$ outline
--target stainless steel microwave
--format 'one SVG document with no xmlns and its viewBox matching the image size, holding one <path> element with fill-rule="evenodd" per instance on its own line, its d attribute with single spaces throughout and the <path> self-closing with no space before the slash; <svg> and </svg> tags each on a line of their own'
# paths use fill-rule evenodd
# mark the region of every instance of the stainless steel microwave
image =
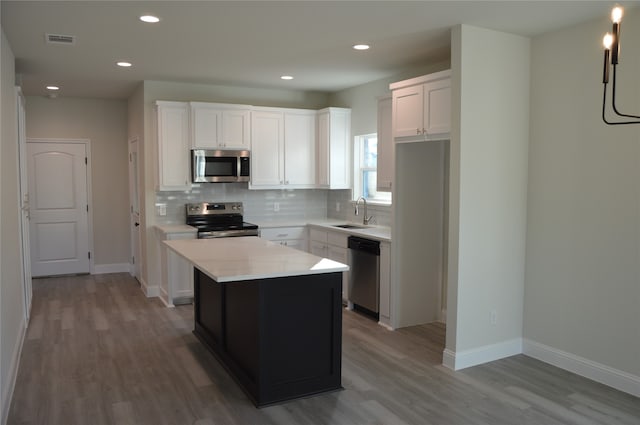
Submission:
<svg viewBox="0 0 640 425">
<path fill-rule="evenodd" d="M 192 149 L 192 182 L 197 183 L 240 182 L 248 182 L 250 175 L 250 151 L 246 150 L 214 150 Z"/>
</svg>

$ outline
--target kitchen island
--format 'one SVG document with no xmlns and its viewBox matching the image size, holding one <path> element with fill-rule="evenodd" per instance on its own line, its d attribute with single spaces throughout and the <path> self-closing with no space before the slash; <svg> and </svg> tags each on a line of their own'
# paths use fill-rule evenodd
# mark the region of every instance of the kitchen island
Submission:
<svg viewBox="0 0 640 425">
<path fill-rule="evenodd" d="M 342 272 L 348 270 L 348 266 L 255 237 L 164 241 L 168 247 L 194 266 L 194 333 L 225 367 L 257 407 L 308 396 L 341 388 L 341 343 L 342 309 L 341 298 Z"/>
</svg>

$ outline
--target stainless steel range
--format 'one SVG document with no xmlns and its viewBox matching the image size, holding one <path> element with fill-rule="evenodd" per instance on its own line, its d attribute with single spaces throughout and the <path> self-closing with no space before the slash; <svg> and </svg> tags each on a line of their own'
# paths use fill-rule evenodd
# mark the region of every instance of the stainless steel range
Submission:
<svg viewBox="0 0 640 425">
<path fill-rule="evenodd" d="M 243 204 L 240 202 L 224 202 L 222 203 L 194 203 L 186 204 L 186 224 L 198 228 L 198 239 L 246 236 L 259 236 L 258 225 L 243 222 Z"/>
</svg>

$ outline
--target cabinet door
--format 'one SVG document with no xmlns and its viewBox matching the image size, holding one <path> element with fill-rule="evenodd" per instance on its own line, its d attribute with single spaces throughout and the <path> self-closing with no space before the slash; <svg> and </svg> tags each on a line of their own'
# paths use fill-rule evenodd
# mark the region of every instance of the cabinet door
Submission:
<svg viewBox="0 0 640 425">
<path fill-rule="evenodd" d="M 315 163 L 316 155 L 315 151 L 316 125 L 316 116 L 315 111 L 305 112 L 286 112 L 284 116 L 284 143 L 285 185 L 311 187 L 315 185 L 316 181 L 316 174 Z"/>
<path fill-rule="evenodd" d="M 327 245 L 324 243 L 312 240 L 309 244 L 309 252 L 314 255 L 321 257 L 327 257 Z"/>
<path fill-rule="evenodd" d="M 193 149 L 198 149 L 217 148 L 219 143 L 221 124 L 221 111 L 217 108 L 200 103 L 191 103 L 190 109 L 191 115 L 191 124 L 192 132 L 191 145 Z"/>
<path fill-rule="evenodd" d="M 377 167 L 377 187 L 378 191 L 391 191 L 395 165 L 394 143 L 392 133 L 392 98 L 389 97 L 378 100 L 377 129 L 378 146 Z"/>
<path fill-rule="evenodd" d="M 222 123 L 221 127 L 220 142 L 221 147 L 227 148 L 250 149 L 250 111 L 242 109 L 235 110 L 231 110 L 223 110 L 221 118 Z"/>
<path fill-rule="evenodd" d="M 415 137 L 423 134 L 423 85 L 417 85 L 398 89 L 393 91 L 393 138 L 404 137 Z"/>
<path fill-rule="evenodd" d="M 318 135 L 317 140 L 317 184 L 322 187 L 329 187 L 329 125 L 330 127 L 329 113 L 323 111 L 318 114 L 317 121 L 317 131 Z"/>
<path fill-rule="evenodd" d="M 318 186 L 333 189 L 351 189 L 351 133 L 351 109 L 337 108 L 329 108 L 318 112 L 318 147 L 317 151 L 318 181 Z"/>
<path fill-rule="evenodd" d="M 253 188 L 263 186 L 272 187 L 276 187 L 284 184 L 284 165 L 282 159 L 283 144 L 284 138 L 283 114 L 279 112 L 253 111 L 251 117 L 251 129 L 252 135 L 251 148 L 252 152 L 251 165 L 251 185 Z"/>
<path fill-rule="evenodd" d="M 158 177 L 158 189 L 162 191 L 179 190 L 188 190 L 190 187 L 189 164 L 189 111 L 187 103 L 177 102 L 157 102 L 158 133 L 158 156 L 159 160 Z"/>
<path fill-rule="evenodd" d="M 425 111 L 424 124 L 426 135 L 428 139 L 437 139 L 443 136 L 447 137 L 450 132 L 451 120 L 451 80 L 449 78 L 424 84 L 424 109 Z"/>
</svg>

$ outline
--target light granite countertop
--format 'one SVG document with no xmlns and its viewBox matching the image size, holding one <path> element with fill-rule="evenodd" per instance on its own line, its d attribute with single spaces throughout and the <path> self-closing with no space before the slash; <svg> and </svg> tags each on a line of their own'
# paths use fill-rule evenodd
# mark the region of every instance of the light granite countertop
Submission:
<svg viewBox="0 0 640 425">
<path fill-rule="evenodd" d="M 170 249 L 188 261 L 194 266 L 219 283 L 225 282 L 293 276 L 319 274 L 348 271 L 349 267 L 344 264 L 294 249 L 256 237 L 238 237 L 234 238 L 202 239 L 173 240 L 163 241 Z"/>
</svg>

